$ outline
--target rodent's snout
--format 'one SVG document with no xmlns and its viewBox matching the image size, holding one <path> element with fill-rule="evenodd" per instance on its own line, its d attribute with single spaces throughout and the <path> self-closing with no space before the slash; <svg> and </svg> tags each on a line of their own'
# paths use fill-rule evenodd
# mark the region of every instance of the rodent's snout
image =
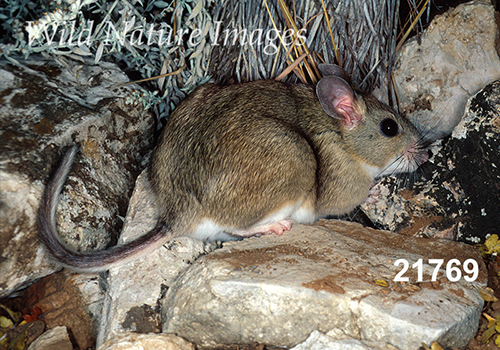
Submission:
<svg viewBox="0 0 500 350">
<path fill-rule="evenodd" d="M 426 149 L 427 148 L 423 148 L 420 150 L 421 156 L 421 160 L 420 164 L 422 164 L 428 161 L 428 160 L 431 156 L 429 154 L 430 150 Z"/>
<path fill-rule="evenodd" d="M 428 149 L 422 145 L 418 142 L 412 142 L 406 149 L 403 156 L 408 161 L 409 171 L 413 171 L 428 160 L 430 158 Z"/>
</svg>

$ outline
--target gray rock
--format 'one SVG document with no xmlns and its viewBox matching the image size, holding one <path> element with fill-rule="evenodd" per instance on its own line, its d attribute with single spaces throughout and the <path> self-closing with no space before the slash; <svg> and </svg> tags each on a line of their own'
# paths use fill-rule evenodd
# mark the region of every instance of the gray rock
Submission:
<svg viewBox="0 0 500 350">
<path fill-rule="evenodd" d="M 95 338 L 99 330 L 99 325 L 101 321 L 103 304 L 105 296 L 105 292 L 102 287 L 104 285 L 100 275 L 96 273 L 90 274 L 84 274 L 74 273 L 66 270 L 67 273 L 71 282 L 78 290 L 81 296 L 85 311 L 89 315 L 92 320 L 92 332 Z"/>
<path fill-rule="evenodd" d="M 57 166 L 64 148 L 69 145 L 80 144 L 80 151 L 60 199 L 57 216 L 59 229 L 62 237 L 72 247 L 81 251 L 105 248 L 114 238 L 111 232 L 117 232 L 121 223 L 117 215 L 125 212 L 133 182 L 139 171 L 141 156 L 151 147 L 153 127 L 153 117 L 144 111 L 143 107 L 127 105 L 124 100 L 133 87 L 110 89 L 128 80 L 116 66 L 109 64 L 61 67 L 53 61 L 33 58 L 29 61 L 22 61 L 23 65 L 15 66 L 4 61 L 0 62 L 0 93 L 1 98 L 0 111 L 0 182 L 0 257 L 0 297 L 5 296 L 58 269 L 57 265 L 50 264 L 43 249 L 38 242 L 36 219 L 40 198 L 49 175 Z"/>
<path fill-rule="evenodd" d="M 47 331 L 30 344 L 28 350 L 55 350 L 53 349 L 62 350 L 72 350 L 73 346 L 70 340 L 66 327 L 62 326 L 58 326 Z"/>
<path fill-rule="evenodd" d="M 125 333 L 107 342 L 101 347 L 98 348 L 98 350 L 154 350 L 195 350 L 195 346 L 181 338 L 174 335 L 166 334 L 147 334 Z"/>
<path fill-rule="evenodd" d="M 360 340 L 351 338 L 344 335 L 339 336 L 331 334 L 332 332 L 325 334 L 314 330 L 306 341 L 289 350 L 397 350 L 396 348 L 386 343 L 374 342 L 364 342 Z"/>
<path fill-rule="evenodd" d="M 97 343 L 98 347 L 109 339 L 131 331 L 142 333 L 161 332 L 160 309 L 159 300 L 163 297 L 166 291 L 180 273 L 190 266 L 192 262 L 201 255 L 205 254 L 213 248 L 213 246 L 189 237 L 180 237 L 169 242 L 165 245 L 132 262 L 110 269 L 107 281 L 108 285 L 103 307 L 104 312 L 101 320 Z M 144 234 L 155 226 L 158 214 L 156 208 L 153 194 L 147 179 L 147 172 L 145 171 L 138 177 L 134 192 L 130 200 L 130 204 L 119 244 L 128 242 Z"/>
<path fill-rule="evenodd" d="M 284 236 L 267 236 L 226 243 L 223 248 L 199 259 L 168 290 L 163 302 L 163 332 L 176 334 L 201 346 L 260 343 L 284 347 L 292 347 L 306 340 L 314 330 L 325 333 L 333 329 L 341 329 L 348 337 L 391 344 L 401 350 L 418 348 L 422 342 L 429 344 L 435 341 L 448 348 L 462 347 L 475 335 L 483 302 L 473 284 L 486 284 L 486 271 L 482 260 L 474 248 L 459 243 L 406 237 L 388 232 L 364 228 L 359 224 L 321 220 L 312 227 L 297 225 Z M 428 259 L 444 259 L 444 263 L 458 256 L 462 263 L 469 258 L 476 260 L 480 269 L 479 277 L 472 284 L 462 279 L 457 282 L 450 282 L 441 274 L 435 282 L 430 282 L 434 266 L 428 264 Z M 405 259 L 410 265 L 423 258 L 423 281 L 418 283 L 416 271 L 410 269 L 407 273 L 409 283 L 393 282 L 401 267 L 393 266 L 396 259 Z M 388 284 L 386 288 L 378 285 L 382 281 Z"/>
<path fill-rule="evenodd" d="M 497 213 L 500 206 L 500 190 L 498 183 L 500 176 L 500 109 L 500 81 L 496 81 L 486 87 L 468 102 L 466 113 L 462 121 L 453 132 L 452 136 L 443 146 L 442 152 L 437 154 L 432 171 L 433 177 L 415 188 L 415 192 L 424 194 L 434 199 L 438 204 L 433 208 L 426 208 L 428 213 L 433 212 L 443 214 L 440 222 L 435 221 L 421 230 L 423 234 L 430 235 L 437 230 L 441 234 L 446 232 L 456 239 L 471 243 L 482 243 L 490 234 L 499 233 L 500 219 Z"/>
<path fill-rule="evenodd" d="M 477 0 L 462 4 L 435 18 L 421 36 L 410 40 L 403 46 L 394 73 L 394 77 L 399 96 L 401 110 L 417 123 L 429 139 L 435 139 L 445 135 L 449 135 L 462 118 L 467 100 L 488 84 L 500 78 L 500 58 L 496 41 L 500 33 L 493 6 L 490 1 Z"/>
</svg>

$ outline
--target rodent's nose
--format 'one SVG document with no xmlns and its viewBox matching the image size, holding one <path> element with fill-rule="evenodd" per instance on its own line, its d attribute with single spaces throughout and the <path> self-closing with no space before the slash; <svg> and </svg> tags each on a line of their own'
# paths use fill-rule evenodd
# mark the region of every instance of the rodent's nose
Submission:
<svg viewBox="0 0 500 350">
<path fill-rule="evenodd" d="M 430 150 L 424 149 L 422 149 L 420 153 L 421 153 L 421 164 L 425 163 L 431 156 L 429 154 Z"/>
</svg>

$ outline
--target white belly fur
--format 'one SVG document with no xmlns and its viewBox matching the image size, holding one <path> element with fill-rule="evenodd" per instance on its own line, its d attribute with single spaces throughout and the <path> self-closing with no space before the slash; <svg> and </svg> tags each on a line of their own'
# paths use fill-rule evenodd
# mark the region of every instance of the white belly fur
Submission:
<svg viewBox="0 0 500 350">
<path fill-rule="evenodd" d="M 291 218 L 294 222 L 307 224 L 315 221 L 316 217 L 312 209 L 303 205 L 302 200 L 294 205 L 287 205 L 269 215 L 254 226 L 249 228 L 233 227 L 226 227 L 216 223 L 210 219 L 206 218 L 198 225 L 192 234 L 192 237 L 201 240 L 208 240 L 213 241 L 218 240 L 223 241 L 236 240 L 241 239 L 238 237 L 247 237 L 259 233 L 255 231 L 255 228 L 262 227 L 283 221 Z"/>
</svg>

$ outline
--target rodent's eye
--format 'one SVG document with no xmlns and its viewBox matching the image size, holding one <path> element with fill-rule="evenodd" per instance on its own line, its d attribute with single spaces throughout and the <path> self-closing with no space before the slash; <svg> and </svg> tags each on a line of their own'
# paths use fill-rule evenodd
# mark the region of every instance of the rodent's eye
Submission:
<svg viewBox="0 0 500 350">
<path fill-rule="evenodd" d="M 384 136 L 388 137 L 392 137 L 396 136 L 400 133 L 400 129 L 398 124 L 395 120 L 390 118 L 386 118 L 381 121 L 379 125 L 379 132 Z"/>
</svg>

